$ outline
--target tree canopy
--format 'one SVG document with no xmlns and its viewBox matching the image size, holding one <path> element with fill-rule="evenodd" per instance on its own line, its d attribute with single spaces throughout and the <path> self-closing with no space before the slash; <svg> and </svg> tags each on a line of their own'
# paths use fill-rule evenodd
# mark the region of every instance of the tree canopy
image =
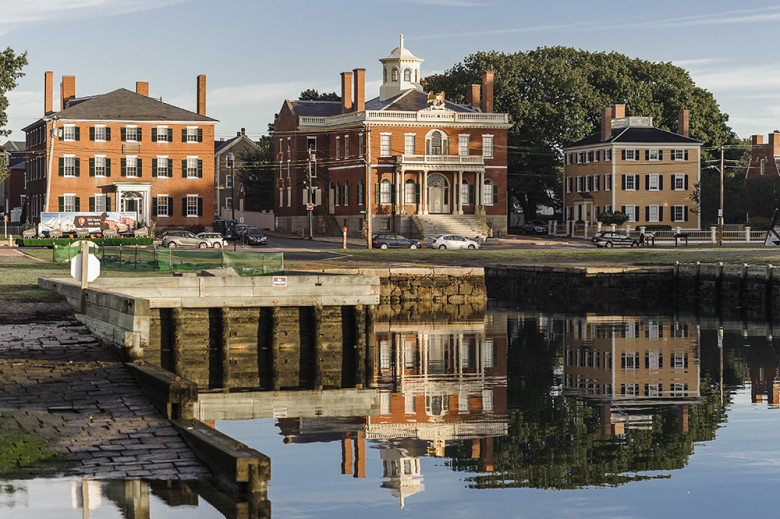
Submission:
<svg viewBox="0 0 780 519">
<path fill-rule="evenodd" d="M 246 193 L 253 196 L 258 206 L 248 210 L 255 210 L 259 209 L 268 210 L 273 209 L 274 180 L 273 175 L 273 148 L 271 136 L 262 136 L 258 142 L 259 150 L 241 152 L 238 158 L 239 169 L 236 173 L 238 180 L 243 183 Z"/>
<path fill-rule="evenodd" d="M 310 101 L 340 101 L 341 97 L 334 92 L 328 93 L 320 93 L 315 89 L 308 89 L 301 92 L 299 96 L 299 100 Z"/>
<path fill-rule="evenodd" d="M 493 51 L 473 53 L 444 73 L 424 78 L 423 85 L 427 91 L 445 91 L 448 99 L 465 104 L 467 85 L 480 83 L 482 71 L 494 71 L 494 111 L 510 114 L 512 125 L 508 136 L 509 193 L 518 198 L 528 219 L 535 214 L 537 205 L 553 203 L 550 193 L 559 193 L 562 168 L 561 147 L 599 131 L 601 110 L 616 104 L 625 104 L 627 115 L 652 117 L 655 127 L 676 132 L 679 109 L 690 110 L 690 137 L 704 142 L 704 148 L 736 142 L 736 137 L 728 125 L 728 114 L 723 114 L 711 93 L 695 85 L 687 71 L 668 62 L 653 62 L 632 58 L 616 52 L 594 52 L 558 46 L 511 53 Z"/>
<path fill-rule="evenodd" d="M 7 123 L 7 117 L 6 110 L 8 106 L 7 92 L 8 92 L 17 86 L 17 80 L 23 76 L 22 68 L 27 64 L 26 52 L 18 55 L 9 47 L 0 53 L 0 136 L 7 136 L 11 131 L 3 129 Z"/>
</svg>

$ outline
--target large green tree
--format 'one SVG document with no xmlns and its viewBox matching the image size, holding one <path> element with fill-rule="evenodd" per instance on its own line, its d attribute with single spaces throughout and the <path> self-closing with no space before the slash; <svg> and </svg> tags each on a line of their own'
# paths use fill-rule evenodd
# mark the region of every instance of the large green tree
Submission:
<svg viewBox="0 0 780 519">
<path fill-rule="evenodd" d="M 636 59 L 614 52 L 592 52 L 565 47 L 544 47 L 524 52 L 506 53 L 493 51 L 471 54 L 443 74 L 426 77 L 423 82 L 427 91 L 445 91 L 449 100 L 465 103 L 467 85 L 480 83 L 482 71 L 494 71 L 494 111 L 510 114 L 513 125 L 508 134 L 509 192 L 519 200 L 527 217 L 535 215 L 537 205 L 554 203 L 549 195 L 560 194 L 562 147 L 599 130 L 601 110 L 615 104 L 626 104 L 627 115 L 652 116 L 655 127 L 676 132 L 678 111 L 682 109 L 690 110 L 690 136 L 705 143 L 705 148 L 736 142 L 736 138 L 727 124 L 728 116 L 721 112 L 712 94 L 696 85 L 685 70 L 670 63 Z M 712 158 L 705 149 L 705 159 Z"/>
<path fill-rule="evenodd" d="M 318 101 L 340 101 L 341 97 L 334 92 L 328 93 L 320 93 L 315 89 L 308 89 L 301 92 L 299 96 L 299 100 Z"/>
<path fill-rule="evenodd" d="M 273 151 L 272 138 L 268 136 L 262 136 L 258 142 L 259 149 L 251 152 L 242 152 L 238 158 L 239 168 L 237 172 L 237 178 L 243 184 L 247 194 L 252 196 L 257 202 L 257 207 L 249 208 L 249 210 L 273 210 L 274 181 L 273 176 Z"/>
<path fill-rule="evenodd" d="M 9 46 L 4 52 L 0 52 L 0 136 L 6 136 L 10 134 L 10 131 L 4 129 L 7 123 L 7 117 L 6 110 L 8 106 L 7 92 L 16 87 L 18 79 L 23 76 L 22 69 L 27 63 L 26 51 L 18 56 Z M 0 180 L 4 178 L 7 172 L 3 157 L 0 155 Z"/>
</svg>

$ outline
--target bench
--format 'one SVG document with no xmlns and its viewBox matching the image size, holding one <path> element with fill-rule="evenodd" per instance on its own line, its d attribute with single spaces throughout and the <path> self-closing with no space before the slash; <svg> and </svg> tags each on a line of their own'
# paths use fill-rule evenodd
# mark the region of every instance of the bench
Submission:
<svg viewBox="0 0 780 519">
<path fill-rule="evenodd" d="M 686 233 L 676 233 L 674 237 L 675 239 L 675 246 L 679 246 L 678 245 L 679 242 L 684 241 L 685 246 L 689 245 L 688 244 L 688 234 Z"/>
</svg>

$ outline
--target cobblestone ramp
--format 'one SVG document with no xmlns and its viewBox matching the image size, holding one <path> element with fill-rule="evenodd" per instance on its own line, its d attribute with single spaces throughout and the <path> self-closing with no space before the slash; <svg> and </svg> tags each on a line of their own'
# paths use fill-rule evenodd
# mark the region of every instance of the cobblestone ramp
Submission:
<svg viewBox="0 0 780 519">
<path fill-rule="evenodd" d="M 207 478 L 211 473 L 193 454 L 166 419 L 150 404 L 124 366 L 109 352 L 103 349 L 83 325 L 74 320 L 62 320 L 57 322 L 0 325 L 0 417 L 30 433 L 57 438 L 53 448 L 72 463 L 60 476 L 92 477 L 98 479 L 138 478 L 160 480 L 190 480 Z"/>
</svg>

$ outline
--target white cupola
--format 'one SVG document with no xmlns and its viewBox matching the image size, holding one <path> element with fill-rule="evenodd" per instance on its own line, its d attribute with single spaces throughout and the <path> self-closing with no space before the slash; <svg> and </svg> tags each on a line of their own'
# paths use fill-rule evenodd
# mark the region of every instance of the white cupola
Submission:
<svg viewBox="0 0 780 519">
<path fill-rule="evenodd" d="M 382 63 L 383 69 L 383 81 L 380 91 L 379 98 L 381 102 L 410 89 L 415 89 L 422 92 L 423 90 L 420 84 L 420 65 L 423 60 L 416 57 L 404 47 L 403 34 L 400 37 L 400 45 L 391 51 L 390 56 L 378 60 Z"/>
</svg>

